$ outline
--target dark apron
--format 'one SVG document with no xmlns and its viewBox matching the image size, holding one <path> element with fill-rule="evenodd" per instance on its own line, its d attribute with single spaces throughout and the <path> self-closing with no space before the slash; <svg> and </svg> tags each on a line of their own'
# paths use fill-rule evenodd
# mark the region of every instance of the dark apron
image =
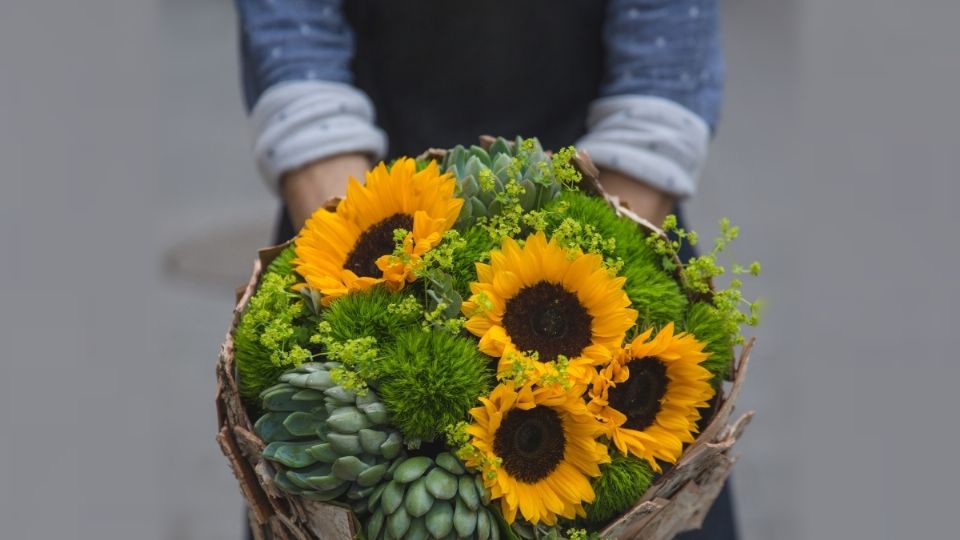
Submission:
<svg viewBox="0 0 960 540">
<path fill-rule="evenodd" d="M 546 149 L 556 149 L 572 144 L 584 134 L 587 107 L 597 96 L 605 62 L 601 34 L 606 2 L 601 0 L 415 0 L 347 0 L 344 10 L 355 35 L 356 51 L 354 62 L 355 85 L 367 93 L 374 102 L 378 124 L 389 137 L 388 160 L 398 156 L 414 156 L 431 147 L 444 148 L 476 142 L 480 134 L 537 137 Z M 707 516 L 702 530 L 680 535 L 683 540 L 731 540 L 737 538 L 728 487 L 724 490 Z M 277 242 L 293 237 L 293 229 L 285 212 L 279 224 Z"/>
</svg>

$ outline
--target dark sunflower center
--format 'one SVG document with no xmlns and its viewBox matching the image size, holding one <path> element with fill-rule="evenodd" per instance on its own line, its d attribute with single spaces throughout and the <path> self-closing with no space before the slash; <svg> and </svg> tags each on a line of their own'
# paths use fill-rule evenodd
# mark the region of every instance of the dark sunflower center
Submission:
<svg viewBox="0 0 960 540">
<path fill-rule="evenodd" d="M 413 218 L 406 214 L 396 213 L 384 219 L 370 227 L 360 235 L 351 251 L 348 255 L 344 266 L 358 276 L 373 277 L 381 275 L 381 271 L 376 265 L 377 259 L 393 252 L 395 245 L 393 234 L 394 230 L 398 229 L 413 230 Z"/>
<path fill-rule="evenodd" d="M 547 477 L 563 460 L 566 440 L 561 419 L 553 409 L 543 406 L 538 406 L 530 410 L 514 409 L 507 413 L 495 435 L 494 446 L 494 453 L 502 459 L 502 465 L 509 474 L 521 482 L 534 483 Z"/>
<path fill-rule="evenodd" d="M 580 355 L 585 347 L 590 344 L 592 336 L 591 328 L 592 317 L 580 303 L 576 295 L 568 291 L 558 284 L 540 282 L 532 286 L 525 287 L 506 303 L 503 319 L 503 324 L 514 344 L 522 351 L 536 351 L 541 361 L 552 361 L 561 355 L 571 358 Z"/>
<path fill-rule="evenodd" d="M 630 377 L 624 382 L 619 384 L 609 390 L 609 402 L 612 407 L 627 416 L 627 421 L 623 427 L 640 431 L 652 425 L 661 407 L 661 401 L 666 393 L 667 385 L 666 367 L 660 360 L 650 357 L 630 361 L 629 368 Z"/>
</svg>

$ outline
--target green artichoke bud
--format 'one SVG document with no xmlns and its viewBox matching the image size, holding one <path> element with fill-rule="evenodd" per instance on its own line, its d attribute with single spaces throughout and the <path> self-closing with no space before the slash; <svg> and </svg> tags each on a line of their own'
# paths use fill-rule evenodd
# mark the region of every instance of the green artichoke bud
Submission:
<svg viewBox="0 0 960 540">
<path fill-rule="evenodd" d="M 475 474 L 467 471 L 459 460 L 449 453 L 441 453 L 435 459 L 420 456 L 397 460 L 378 486 L 370 494 L 367 509 L 372 517 L 366 521 L 367 540 L 402 538 L 426 540 L 456 538 L 485 540 L 499 538 L 496 519 L 480 502 L 487 495 L 477 491 L 483 488 Z"/>
<path fill-rule="evenodd" d="M 306 363 L 280 376 L 281 383 L 265 390 L 261 396 L 266 413 L 255 423 L 255 431 L 267 444 L 262 455 L 276 466 L 275 484 L 282 490 L 315 500 L 328 501 L 345 496 L 357 513 L 365 513 L 370 499 L 389 472 L 391 466 L 403 459 L 400 433 L 388 426 L 386 409 L 372 390 L 360 396 L 335 384 L 330 372 L 338 363 Z M 393 524 L 383 530 L 398 530 L 403 523 L 396 517 Z"/>
<path fill-rule="evenodd" d="M 463 198 L 465 202 L 455 227 L 461 229 L 471 226 L 481 217 L 488 218 L 500 212 L 501 204 L 496 198 L 511 180 L 518 182 L 524 189 L 519 202 L 524 212 L 538 210 L 561 194 L 561 186 L 554 177 L 551 158 L 544 151 L 536 139 L 531 139 L 532 143 L 525 144 L 519 136 L 513 144 L 502 138 L 496 139 L 487 150 L 479 146 L 464 147 L 459 145 L 448 152 L 441 163 L 441 171 L 453 173 L 458 182 L 457 196 Z"/>
</svg>

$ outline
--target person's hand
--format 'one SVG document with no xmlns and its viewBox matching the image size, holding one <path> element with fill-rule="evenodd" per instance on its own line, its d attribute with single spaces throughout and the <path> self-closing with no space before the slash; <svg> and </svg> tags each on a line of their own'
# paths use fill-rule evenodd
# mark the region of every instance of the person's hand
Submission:
<svg viewBox="0 0 960 540">
<path fill-rule="evenodd" d="M 603 188 L 612 195 L 616 195 L 632 211 L 659 227 L 666 216 L 672 213 L 676 202 L 673 196 L 657 189 L 643 182 L 613 170 L 600 168 L 599 181 Z"/>
<path fill-rule="evenodd" d="M 363 154 L 352 153 L 334 156 L 313 162 L 285 174 L 281 180 L 281 192 L 289 213 L 294 230 L 299 230 L 314 211 L 333 197 L 344 197 L 349 176 L 363 181 L 365 172 L 371 168 L 370 158 Z"/>
</svg>

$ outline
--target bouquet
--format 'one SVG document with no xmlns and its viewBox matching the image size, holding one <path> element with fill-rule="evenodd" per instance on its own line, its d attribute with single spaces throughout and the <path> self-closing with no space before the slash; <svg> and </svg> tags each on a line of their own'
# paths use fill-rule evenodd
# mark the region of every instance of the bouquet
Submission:
<svg viewBox="0 0 960 540">
<path fill-rule="evenodd" d="M 428 151 L 417 158 L 402 158 L 369 171 L 363 183 L 351 178 L 345 198 L 318 210 L 292 242 L 262 251 L 249 284 L 242 290 L 218 366 L 219 441 L 249 506 L 254 538 L 393 539 L 667 538 L 699 525 L 735 462 L 730 450 L 751 415 L 729 422 L 751 346 L 740 335 L 741 324 L 756 324 L 757 306 L 743 299 L 738 278 L 727 289 L 715 290 L 711 280 L 725 271 L 716 258 L 738 232 L 725 221 L 713 250 L 682 265 L 676 254 L 684 241 L 695 245 L 697 238 L 668 218 L 661 231 L 603 192 L 591 161 L 571 147 L 549 154 L 534 140 L 482 137 L 480 146 Z M 758 264 L 733 267 L 734 273 L 759 273 Z"/>
</svg>

